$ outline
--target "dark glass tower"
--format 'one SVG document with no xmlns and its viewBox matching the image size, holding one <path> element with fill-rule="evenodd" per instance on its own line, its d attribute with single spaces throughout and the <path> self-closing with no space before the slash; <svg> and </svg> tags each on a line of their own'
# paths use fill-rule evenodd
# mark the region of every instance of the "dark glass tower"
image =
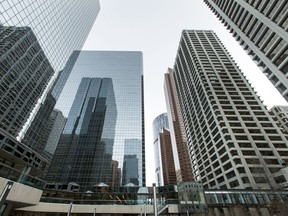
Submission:
<svg viewBox="0 0 288 216">
<path fill-rule="evenodd" d="M 40 44 L 40 45 L 52 66 L 55 71 L 58 72 L 64 68 L 64 66 L 73 50 L 81 49 L 100 10 L 99 0 L 85 0 L 81 1 L 75 0 L 48 1 L 44 0 L 33 1 L 27 0 L 16 1 L 6 0 L 0 1 L 0 24 L 7 27 L 9 26 L 22 27 L 27 26 L 31 28 Z"/>
<path fill-rule="evenodd" d="M 82 191 L 91 190 L 93 186 L 102 183 L 112 186 L 119 185 L 121 180 L 121 185 L 132 184 L 141 186 L 145 185 L 145 167 L 144 126 L 143 94 L 142 77 L 142 52 L 106 51 L 81 51 L 73 68 L 70 76 L 56 107 L 66 113 L 69 106 L 71 106 L 67 122 L 50 168 L 50 173 L 49 180 L 66 183 L 73 182 L 79 184 Z M 85 168 L 80 168 L 82 162 L 85 167 L 88 162 L 90 167 L 94 166 L 93 173 L 85 172 Z M 73 87 L 80 84 L 79 83 L 82 78 L 81 83 L 77 92 L 73 93 Z M 88 77 L 100 77 L 103 79 L 97 78 L 88 78 L 82 79 L 83 76 Z M 92 148 L 96 148 L 96 158 L 94 154 Z M 83 160 L 80 158 L 91 158 L 96 159 Z M 83 179 L 83 176 L 90 176 L 89 178 Z M 87 144 L 87 150 L 84 149 L 85 143 Z M 70 104 L 74 97 L 73 105 Z M 64 153 L 69 149 L 69 154 Z M 70 155 L 68 160 L 66 155 Z"/>
<path fill-rule="evenodd" d="M 193 174 L 195 179 L 202 182 L 205 188 L 264 189 L 279 189 L 287 186 L 286 174 L 282 171 L 288 158 L 287 137 L 281 131 L 258 96 L 213 31 L 183 30 L 173 71 L 185 129 L 188 147 L 191 157 Z"/>
<path fill-rule="evenodd" d="M 73 104 L 69 113 L 67 123 L 62 134 L 52 162 L 48 176 L 54 180 L 61 182 L 75 182 L 80 185 L 82 190 L 91 190 L 96 183 L 112 181 L 112 160 L 117 114 L 113 84 L 111 78 L 83 78 L 81 82 L 74 100 Z"/>
<path fill-rule="evenodd" d="M 22 97 L 21 107 L 25 107 L 25 113 L 21 113 L 21 118 L 16 119 L 15 114 L 8 116 L 3 116 L 10 119 L 11 124 L 15 124 L 11 129 L 5 126 L 6 123 L 1 121 L 4 125 L 3 129 L 19 140 L 21 140 L 39 108 L 44 101 L 47 90 L 53 85 L 53 80 L 64 66 L 72 52 L 77 49 L 81 49 L 88 35 L 100 9 L 99 0 L 85 0 L 80 2 L 75 0 L 51 1 L 40 0 L 36 1 L 23 0 L 19 1 L 4 0 L 0 2 L 0 30 L 1 56 L 0 64 L 1 78 L 7 77 L 6 84 L 1 83 L 1 87 L 5 93 L 12 95 L 16 93 L 18 97 Z M 19 82 L 29 83 L 29 81 L 30 75 L 23 80 L 27 74 L 35 74 L 38 73 L 36 80 L 37 83 L 30 86 L 31 90 L 25 93 L 29 95 L 26 95 L 19 90 Z M 29 36 L 24 34 L 20 35 L 19 31 L 26 31 L 23 29 L 29 29 L 30 34 L 34 34 L 34 40 Z M 3 103 L 4 108 L 6 112 L 16 112 L 10 110 L 9 106 Z M 49 64 L 50 69 L 44 68 L 44 64 Z M 13 78 L 16 74 L 22 80 Z M 36 49 L 31 46 L 37 42 Z M 38 55 L 42 55 L 43 60 L 39 59 Z M 17 102 L 10 96 L 13 103 Z M 27 96 L 32 100 L 26 100 Z M 50 99 L 49 104 L 54 103 Z M 20 84 L 23 89 L 25 85 Z M 5 85 L 9 85 L 8 89 Z M 49 109 L 51 114 L 52 109 Z"/>
<path fill-rule="evenodd" d="M 53 118 L 54 112 L 53 114 L 53 109 L 58 99 L 74 65 L 80 52 L 76 50 L 70 57 L 63 70 L 61 70 L 56 79 L 52 87 L 48 92 L 45 98 L 43 103 L 41 103 L 37 112 L 32 122 L 30 123 L 22 141 L 24 143 L 31 148 L 39 153 L 43 155 L 48 155 L 44 151 L 49 134 L 48 133 L 45 140 L 43 133 L 50 130 L 49 119 Z M 59 132 L 62 133 L 62 131 Z"/>
<path fill-rule="evenodd" d="M 63 69 L 65 64 L 74 49 L 81 49 L 100 9 L 99 0 L 93 0 L 75 1 L 77 0 L 49 1 L 42 0 L 36 1 L 24 0 L 18 1 L 4 0 L 0 2 L 0 58 L 0 163 L 10 166 L 22 172 L 20 178 L 26 174 L 30 173 L 31 167 L 37 171 L 43 171 L 47 165 L 47 160 L 41 156 L 44 147 L 39 141 L 41 132 L 47 122 L 56 102 L 55 97 L 51 94 L 47 95 L 51 87 L 55 85 L 54 80 L 58 77 L 59 71 Z M 31 127 L 29 134 L 23 139 L 24 136 L 30 125 Z M 32 124 L 31 122 L 35 117 L 37 115 L 36 119 Z"/>
<path fill-rule="evenodd" d="M 288 81 L 287 77 L 288 71 L 288 36 L 287 32 L 288 24 L 288 4 L 287 0 L 278 0 L 276 1 L 266 0 L 203 0 L 208 6 L 227 27 L 235 38 L 257 64 L 271 82 L 288 102 Z"/>
<path fill-rule="evenodd" d="M 0 128 L 15 137 L 20 131 L 29 117 L 31 112 L 43 93 L 54 73 L 54 71 L 51 65 L 30 27 L 6 27 L 0 26 L 0 40 L 1 44 L 0 55 L 0 117 Z"/>
</svg>

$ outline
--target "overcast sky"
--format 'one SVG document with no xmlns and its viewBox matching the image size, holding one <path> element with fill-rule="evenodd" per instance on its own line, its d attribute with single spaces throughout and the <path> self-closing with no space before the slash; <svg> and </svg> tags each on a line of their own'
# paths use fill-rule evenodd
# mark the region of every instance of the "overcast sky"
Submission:
<svg viewBox="0 0 288 216">
<path fill-rule="evenodd" d="M 223 25 L 201 0 L 100 0 L 101 9 L 96 21 L 84 46 L 83 50 L 110 50 L 143 51 L 144 69 L 145 107 L 146 142 L 147 180 L 148 186 L 155 182 L 154 175 L 154 159 L 152 129 L 152 121 L 160 114 L 166 111 L 163 86 L 164 80 L 164 73 L 166 73 L 168 67 L 173 67 L 182 29 L 193 29 L 214 30 L 222 41 L 228 50 L 252 84 L 269 109 L 274 105 L 286 105 L 286 102 L 242 49 Z"/>
</svg>

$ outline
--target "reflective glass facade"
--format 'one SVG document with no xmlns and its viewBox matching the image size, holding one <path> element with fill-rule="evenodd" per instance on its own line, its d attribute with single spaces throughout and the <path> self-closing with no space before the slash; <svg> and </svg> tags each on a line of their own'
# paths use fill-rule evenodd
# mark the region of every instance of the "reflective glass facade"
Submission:
<svg viewBox="0 0 288 216">
<path fill-rule="evenodd" d="M 48 158 L 52 157 L 54 153 L 58 143 L 60 137 L 64 128 L 66 122 L 66 118 L 63 115 L 61 111 L 54 109 L 51 114 L 48 121 L 46 129 L 44 132 L 43 142 L 45 146 L 45 148 L 44 150 Z"/>
<path fill-rule="evenodd" d="M 12 95 L 16 93 L 18 97 L 22 98 L 21 107 L 25 107 L 25 112 L 17 112 L 19 118 L 13 119 L 15 115 L 4 102 L 5 110 L 11 112 L 11 116 L 2 117 L 8 118 L 11 123 L 16 125 L 10 128 L 2 128 L 11 134 L 21 140 L 29 125 L 28 123 L 33 119 L 40 105 L 40 101 L 43 97 L 44 90 L 52 84 L 51 80 L 62 70 L 69 57 L 75 49 L 81 49 L 100 9 L 99 0 L 72 1 L 68 0 L 57 0 L 49 1 L 41 0 L 37 1 L 23 0 L 4 0 L 0 2 L 0 30 L 1 56 L 0 64 L 1 78 L 5 79 L 6 84 L 1 83 L 0 87 L 4 89 L 5 93 Z M 23 78 L 29 74 L 35 74 L 36 72 L 41 76 L 47 76 L 42 81 L 41 86 L 34 84 L 29 91 L 23 91 L 19 89 L 19 82 L 29 83 L 29 77 Z M 33 45 L 31 40 L 20 38 L 20 33 L 24 28 L 29 28 L 35 38 L 33 43 L 38 43 L 38 49 Z M 49 71 L 42 66 L 49 63 Z M 18 80 L 13 78 L 16 75 L 22 78 Z M 38 58 L 41 53 L 42 57 L 46 62 Z M 27 97 L 34 99 L 30 101 L 26 100 Z M 39 76 L 36 80 L 40 80 Z M 33 61 L 33 64 L 29 63 Z"/>
<path fill-rule="evenodd" d="M 287 101 L 288 101 L 288 81 L 287 77 L 288 73 L 288 36 L 287 32 L 288 28 L 288 0 L 282 0 L 273 1 L 269 0 L 204 0 L 204 1 L 231 32 L 235 38 L 257 64 L 268 78 Z"/>
<path fill-rule="evenodd" d="M 50 62 L 56 72 L 60 71 L 64 66 L 73 50 L 77 49 L 81 49 L 100 9 L 99 0 L 84 0 L 80 1 L 76 0 L 53 0 L 49 1 L 43 0 L 34 1 L 26 0 L 4 0 L 0 2 L 0 24 L 4 26 L 15 26 L 19 27 L 28 26 L 31 28 Z"/>
<path fill-rule="evenodd" d="M 67 123 L 65 127 L 53 160 L 50 169 L 50 180 L 68 183 L 72 181 L 80 185 L 81 190 L 91 190 L 94 185 L 101 183 L 109 185 L 121 185 L 132 184 L 141 186 L 145 185 L 144 120 L 143 99 L 142 56 L 142 52 L 108 51 L 81 51 L 75 64 L 65 87 L 56 105 L 57 108 L 62 110 L 66 116 L 70 107 Z M 81 173 L 83 169 L 79 167 L 78 171 L 73 171 L 73 164 L 67 162 L 82 158 L 89 153 L 93 154 L 91 158 L 100 159 L 103 164 L 98 166 L 96 173 L 94 173 L 89 181 L 77 179 L 78 173 Z M 82 136 L 85 136 L 98 127 L 98 131 L 94 131 L 91 141 L 91 148 L 102 148 L 95 151 L 87 150 L 87 152 L 81 152 L 81 147 L 73 141 L 69 143 L 67 138 L 72 134 L 79 135 L 79 144 L 86 142 L 80 140 Z M 64 157 L 65 148 L 74 151 L 78 154 L 84 154 L 68 160 L 66 154 Z M 104 97 L 108 90 L 113 92 L 113 97 Z M 115 100 L 114 104 L 107 105 L 108 98 L 111 101 Z M 62 166 L 65 173 L 61 176 L 59 170 Z M 62 139 L 66 146 L 61 150 Z M 59 160 L 56 161 L 57 150 L 59 153 Z M 91 79 L 89 78 L 82 79 L 83 75 L 85 77 L 96 77 Z M 79 86 L 77 93 L 75 91 L 75 86 Z M 95 145 L 95 142 L 103 144 Z M 120 178 L 115 175 L 121 175 Z M 68 156 L 72 157 L 73 153 Z M 99 91 L 99 95 L 95 93 Z M 95 105 L 96 98 L 98 98 Z M 103 172 L 102 176 L 99 174 Z"/>
<path fill-rule="evenodd" d="M 53 75 L 54 71 L 38 41 L 35 35 L 29 27 L 6 27 L 0 26 L 0 77 L 0 128 L 15 137 L 21 130 L 25 122 L 28 118 L 34 107 L 43 93 L 47 86 L 49 81 Z"/>
<path fill-rule="evenodd" d="M 64 86 L 68 78 L 73 67 L 80 52 L 76 50 L 70 57 L 63 70 L 61 70 L 53 84 L 52 88 L 48 92 L 45 98 L 43 103 L 41 103 L 39 107 L 35 116 L 31 122 L 29 122 L 29 126 L 24 135 L 22 142 L 28 146 L 42 155 L 48 155 L 44 151 L 49 134 L 43 135 L 45 133 L 50 130 L 49 121 L 50 118 L 54 118 L 52 112 Z M 61 129 L 60 134 L 63 133 Z"/>
<path fill-rule="evenodd" d="M 37 1 L 25 0 L 4 0 L 0 2 L 0 132 L 1 136 L 0 153 L 0 162 L 18 169 L 15 163 L 21 164 L 20 170 L 29 173 L 29 165 L 25 168 L 28 163 L 39 167 L 39 162 L 44 161 L 39 169 L 44 170 L 47 162 L 41 155 L 45 145 L 41 143 L 42 136 L 42 132 L 46 130 L 45 126 L 56 102 L 57 98 L 55 91 L 62 90 L 59 88 L 47 96 L 48 89 L 54 85 L 54 80 L 63 68 L 69 57 L 75 49 L 81 49 L 100 9 L 99 0 L 53 0 L 49 1 L 41 0 Z M 30 130 L 26 137 L 23 137 L 30 125 Z"/>
</svg>

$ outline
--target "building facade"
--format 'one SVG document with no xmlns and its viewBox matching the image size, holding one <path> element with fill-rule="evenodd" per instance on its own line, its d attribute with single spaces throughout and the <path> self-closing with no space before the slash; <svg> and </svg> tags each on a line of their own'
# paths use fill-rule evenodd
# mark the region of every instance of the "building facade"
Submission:
<svg viewBox="0 0 288 216">
<path fill-rule="evenodd" d="M 279 127 L 281 128 L 284 133 L 288 133 L 288 106 L 273 106 L 269 111 L 272 116 L 273 116 L 275 121 L 277 122 Z"/>
<path fill-rule="evenodd" d="M 35 35 L 29 27 L 6 27 L 0 26 L 1 36 L 1 53 L 0 62 L 1 72 L 0 86 L 1 90 L 0 107 L 0 128 L 10 134 L 11 136 L 16 137 L 23 127 L 25 122 L 29 117 L 31 112 L 46 88 L 50 80 L 54 73 L 54 71 L 51 65 L 39 43 Z"/>
<path fill-rule="evenodd" d="M 173 70 L 169 67 L 164 79 L 164 87 L 165 97 L 169 123 L 170 127 L 171 138 L 175 168 L 176 169 L 177 181 L 183 181 L 188 182 L 193 180 L 193 176 L 190 158 L 189 155 L 183 122 L 182 116 L 180 110 L 180 106 L 179 101 L 176 90 L 174 77 L 173 76 Z"/>
<path fill-rule="evenodd" d="M 60 110 L 54 109 L 50 115 L 50 116 L 48 120 L 47 125 L 45 128 L 46 129 L 43 137 L 41 141 L 43 142 L 45 146 L 44 150 L 44 154 L 47 158 L 51 159 L 55 151 L 61 135 L 64 128 L 66 122 L 66 118 L 65 118 Z"/>
<path fill-rule="evenodd" d="M 34 85 L 30 87 L 34 90 L 27 94 L 33 94 L 33 101 L 23 101 L 23 106 L 29 106 L 28 113 L 30 114 L 28 119 L 26 113 L 21 116 L 21 120 L 14 124 L 20 124 L 19 129 L 15 128 L 11 135 L 17 137 L 18 140 L 22 140 L 31 120 L 32 121 L 45 97 L 46 91 L 53 83 L 53 79 L 56 78 L 59 71 L 63 69 L 69 57 L 74 49 L 81 49 L 87 37 L 100 9 L 99 0 L 85 0 L 85 2 L 71 1 L 66 1 L 48 2 L 43 0 L 31 2 L 27 0 L 21 1 L 13 1 L 5 0 L 0 2 L 0 32 L 3 49 L 1 55 L 1 71 L 6 77 L 15 76 L 14 69 L 18 74 L 21 69 L 21 77 L 28 73 L 32 74 L 39 73 L 39 76 L 46 77 L 45 81 L 41 81 L 42 87 L 38 89 L 39 85 Z M 29 46 L 30 41 L 26 38 L 19 38 L 19 32 L 26 28 L 29 28 L 30 34 L 34 34 L 33 43 L 38 43 L 39 48 L 35 49 Z M 8 82 L 10 86 L 16 86 L 19 80 L 13 79 Z M 13 94 L 13 89 L 4 87 L 7 94 Z M 44 64 L 49 64 L 50 69 L 43 68 Z M 42 60 L 36 56 L 42 54 Z M 4 110 L 11 110 L 8 106 Z M 33 58 L 33 64 L 29 63 Z M 15 91 L 18 95 L 19 91 Z M 37 90 L 37 94 L 33 93 Z"/>
<path fill-rule="evenodd" d="M 54 81 L 59 73 L 64 67 L 73 50 L 77 49 L 81 49 L 95 20 L 100 9 L 99 0 L 86 0 L 81 2 L 75 1 L 58 1 L 48 2 L 43 0 L 30 2 L 29 0 L 17 1 L 4 0 L 0 2 L 0 44 L 1 48 L 0 67 L 0 132 L 1 136 L 0 153 L 0 162 L 10 166 L 16 166 L 15 161 L 19 162 L 19 166 L 26 166 L 27 162 L 39 168 L 37 160 L 41 159 L 43 167 L 47 165 L 47 161 L 36 151 L 45 147 L 34 140 L 41 130 L 36 130 L 39 125 L 43 128 L 51 113 L 55 104 L 55 98 L 47 96 L 50 88 L 54 85 Z M 40 118 L 33 127 L 30 139 L 24 136 L 38 112 Z M 29 164 L 26 168 L 20 167 L 21 171 L 26 170 L 25 173 L 29 173 Z M 33 155 L 37 155 L 36 159 L 31 158 Z M 42 106 L 47 103 L 47 107 Z"/>
<path fill-rule="evenodd" d="M 81 49 L 99 12 L 100 8 L 99 0 L 85 0 L 81 2 L 75 0 L 71 1 L 69 0 L 49 2 L 43 0 L 30 2 L 30 0 L 16 1 L 5 0 L 0 2 L 0 24 L 6 27 L 30 27 L 36 36 L 38 41 L 54 70 L 58 72 L 63 69 L 70 55 L 72 54 L 73 50 Z"/>
<path fill-rule="evenodd" d="M 53 181 L 64 182 L 74 182 L 86 189 L 84 191 L 94 188 L 92 187 L 101 182 L 107 183 L 112 181 L 112 158 L 114 142 L 116 121 L 117 119 L 117 111 L 112 80 L 108 78 L 83 78 L 80 84 L 68 117 L 63 133 L 61 136 L 48 173 L 48 178 L 52 178 Z"/>
<path fill-rule="evenodd" d="M 260 99 L 213 31 L 183 30 L 173 71 L 187 139 L 188 147 L 191 156 L 194 179 L 203 183 L 204 188 L 262 189 L 266 188 L 277 189 L 285 187 L 287 181 L 282 171 L 285 167 L 284 163 L 288 158 L 287 138 L 270 115 Z"/>
<path fill-rule="evenodd" d="M 142 52 L 118 51 L 81 51 L 75 64 L 72 69 L 71 74 L 56 106 L 65 113 L 71 107 L 66 124 L 51 164 L 48 179 L 50 181 L 66 183 L 73 182 L 79 184 L 81 191 L 92 190 L 94 185 L 103 184 L 112 186 L 125 185 L 130 183 L 141 186 L 145 185 L 145 156 L 144 133 L 143 86 Z M 76 94 L 72 92 L 81 79 L 82 80 Z M 90 77 L 99 77 L 82 79 L 83 76 Z M 71 106 L 71 98 L 76 98 Z M 65 157 L 68 150 L 69 152 L 69 158 Z"/>
<path fill-rule="evenodd" d="M 60 71 L 51 88 L 48 92 L 45 98 L 39 106 L 38 110 L 33 119 L 29 124 L 25 133 L 21 141 L 29 147 L 36 151 L 40 154 L 46 157 L 47 155 L 45 151 L 46 145 L 49 134 L 51 123 L 51 119 L 54 119 L 55 115 L 54 108 L 59 97 L 64 87 L 67 80 L 76 61 L 80 51 L 74 51 L 67 62 L 63 70 Z M 63 128 L 58 132 L 62 133 Z M 56 142 L 54 145 L 58 144 Z M 57 116 L 60 117 L 60 115 Z"/>
<path fill-rule="evenodd" d="M 155 118 L 153 122 L 153 143 L 154 147 L 155 165 L 155 173 L 157 186 L 160 186 L 176 184 L 177 181 L 172 147 L 171 137 L 169 129 L 168 117 L 167 113 L 163 113 Z"/>
<path fill-rule="evenodd" d="M 232 33 L 235 38 L 262 70 L 263 72 L 287 101 L 288 99 L 288 81 L 287 77 L 288 69 L 288 36 L 287 32 L 288 24 L 288 2 L 284 0 L 274 1 L 265 0 L 261 1 L 255 0 L 247 0 L 243 1 L 237 0 L 203 0 L 208 6 Z"/>
</svg>

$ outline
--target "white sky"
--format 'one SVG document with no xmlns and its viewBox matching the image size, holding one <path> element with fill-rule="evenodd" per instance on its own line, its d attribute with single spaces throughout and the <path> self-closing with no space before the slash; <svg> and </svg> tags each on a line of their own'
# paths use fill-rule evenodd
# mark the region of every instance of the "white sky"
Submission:
<svg viewBox="0 0 288 216">
<path fill-rule="evenodd" d="M 100 12 L 87 40 L 83 48 L 85 50 L 112 50 L 143 51 L 144 71 L 145 111 L 146 155 L 146 167 L 147 185 L 150 186 L 155 181 L 154 174 L 154 159 L 153 144 L 152 121 L 160 114 L 166 111 L 166 106 L 163 87 L 164 83 L 164 73 L 166 73 L 168 67 L 173 67 L 182 29 L 193 29 L 214 30 L 261 97 L 266 105 L 270 108 L 274 105 L 288 105 L 282 97 L 247 55 L 223 25 L 203 2 L 202 0 L 100 0 L 101 8 Z"/>
</svg>

